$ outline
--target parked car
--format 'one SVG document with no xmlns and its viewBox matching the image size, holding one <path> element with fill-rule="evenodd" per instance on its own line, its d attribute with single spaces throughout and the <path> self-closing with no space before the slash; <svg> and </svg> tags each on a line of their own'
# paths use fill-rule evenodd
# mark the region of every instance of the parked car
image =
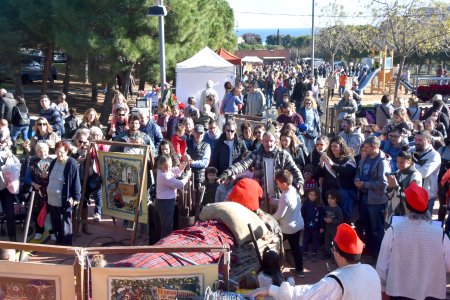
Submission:
<svg viewBox="0 0 450 300">
<path fill-rule="evenodd" d="M 27 56 L 21 59 L 21 64 L 20 75 L 23 84 L 31 83 L 30 82 L 43 79 L 44 62 L 44 58 L 39 56 Z M 4 65 L 0 67 L 0 82 L 15 82 L 14 73 L 10 65 Z M 56 80 L 58 71 L 54 66 L 51 66 L 50 75 L 53 80 Z"/>
</svg>

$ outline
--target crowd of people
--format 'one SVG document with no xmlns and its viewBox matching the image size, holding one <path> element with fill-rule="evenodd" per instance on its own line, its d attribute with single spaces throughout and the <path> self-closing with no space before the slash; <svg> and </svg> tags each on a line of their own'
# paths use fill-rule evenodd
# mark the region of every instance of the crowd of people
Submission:
<svg viewBox="0 0 450 300">
<path fill-rule="evenodd" d="M 95 203 L 93 221 L 102 221 L 102 190 L 95 150 L 114 151 L 119 149 L 98 144 L 92 149 L 89 141 L 106 139 L 150 146 L 155 155 L 155 164 L 149 172 L 149 191 L 159 217 L 160 239 L 171 233 L 178 190 L 183 189 L 191 176 L 193 184 L 207 187 L 202 205 L 225 201 L 241 178 L 250 178 L 264 188 L 264 194 L 275 208 L 272 212 L 281 225 L 283 233 L 290 244 L 295 263 L 295 274 L 304 277 L 303 260 L 334 259 L 339 267 L 357 264 L 363 251 L 361 245 L 365 244 L 364 253 L 378 260 L 376 278 L 391 296 L 414 297 L 414 286 L 408 286 L 408 293 L 403 293 L 401 260 L 407 252 L 421 256 L 425 248 L 440 253 L 433 263 L 441 262 L 444 273 L 449 270 L 448 237 L 450 222 L 446 221 L 449 185 L 450 149 L 449 109 L 441 95 L 435 95 L 430 109 L 422 111 L 413 97 L 407 105 L 401 98 L 392 100 L 390 95 L 383 95 L 372 120 L 361 114 L 361 91 L 347 81 L 356 78 L 360 71 L 347 69 L 321 70 L 321 74 L 327 81 L 328 93 L 333 100 L 335 84 L 339 89 L 339 100 L 335 108 L 341 131 L 332 137 L 324 134 L 321 118 L 324 112 L 323 87 L 318 86 L 317 75 L 307 65 L 285 66 L 273 64 L 244 74 L 243 79 L 234 86 L 229 82 L 224 84 L 225 96 L 220 100 L 212 82 L 208 80 L 199 100 L 191 97 L 185 103 L 159 104 L 156 114 L 152 115 L 145 109 L 132 114 L 123 95 L 117 91 L 113 99 L 110 124 L 100 124 L 97 112 L 92 108 L 86 109 L 80 121 L 75 108 L 69 108 L 63 92 L 52 102 L 46 94 L 40 97 L 41 110 L 30 135 L 28 131 L 30 119 L 25 99 L 2 90 L 0 104 L 0 143 L 3 162 L 21 147 L 29 156 L 21 192 L 34 188 L 37 196 L 34 212 L 36 239 L 40 239 L 45 229 L 57 244 L 68 245 L 72 243 L 72 209 L 79 205 L 88 206 L 92 197 Z M 418 240 L 404 222 L 393 224 L 399 217 L 411 223 L 430 220 L 435 202 L 439 204 L 438 220 L 445 224 L 445 234 L 440 245 L 425 234 Z M 18 197 L 0 184 L 0 197 L 10 240 L 16 241 L 13 201 Z M 257 124 L 247 121 L 238 124 L 236 115 L 240 114 L 255 117 L 265 116 L 270 111 L 277 111 L 277 119 Z M 92 157 L 87 190 L 81 196 L 81 185 L 87 155 Z M 347 293 L 348 278 L 336 273 L 339 280 L 328 286 L 335 294 L 340 286 Z M 396 247 L 405 247 L 396 239 L 398 235 L 405 245 L 414 240 L 423 247 L 389 252 Z M 362 280 L 375 280 L 366 267 L 358 267 Z M 440 298 L 431 285 L 422 290 L 424 296 Z M 298 292 L 282 286 L 276 293 L 290 291 L 292 298 Z M 352 238 L 339 238 L 339 228 L 349 234 Z M 422 261 L 431 276 L 431 262 L 418 258 Z M 82 232 L 89 234 L 87 223 L 82 222 Z M 407 271 L 419 273 L 419 266 L 412 266 Z M 136 154 L 131 146 L 120 150 Z M 394 265 L 396 275 L 387 272 Z M 408 233 L 407 237 L 401 236 L 400 229 Z M 423 227 L 436 235 L 437 230 Z M 84 209 L 83 221 L 89 217 Z M 22 144 L 17 143 L 20 132 Z M 302 234 L 304 243 L 298 245 Z M 352 247 L 344 244 L 350 239 Z M 413 186 L 416 190 L 407 192 Z"/>
</svg>

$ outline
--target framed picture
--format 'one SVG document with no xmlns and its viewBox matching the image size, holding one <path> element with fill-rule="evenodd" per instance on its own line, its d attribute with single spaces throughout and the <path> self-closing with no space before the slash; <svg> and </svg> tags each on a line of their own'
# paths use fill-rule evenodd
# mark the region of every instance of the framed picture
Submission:
<svg viewBox="0 0 450 300">
<path fill-rule="evenodd" d="M 206 288 L 214 283 L 218 278 L 218 264 L 203 265 L 153 269 L 117 268 L 92 268 L 92 293 L 93 299 L 106 299 L 110 300 L 123 299 L 157 299 L 161 300 L 192 299 L 203 296 Z"/>
<path fill-rule="evenodd" d="M 102 176 L 103 202 L 103 212 L 107 215 L 133 221 L 135 216 L 136 209 L 139 202 L 139 196 L 142 200 L 139 209 L 139 223 L 148 223 L 147 200 L 147 171 L 142 172 L 144 159 L 144 155 L 140 154 L 129 154 L 114 152 L 106 152 L 98 151 L 98 158 Z M 141 184 L 145 186 L 143 194 L 139 195 Z"/>
<path fill-rule="evenodd" d="M 57 265 L 1 261 L 0 262 L 0 299 L 9 299 L 32 300 L 36 299 L 57 300 L 63 300 L 68 299 L 73 300 L 75 297 L 74 270 L 72 265 Z"/>
</svg>

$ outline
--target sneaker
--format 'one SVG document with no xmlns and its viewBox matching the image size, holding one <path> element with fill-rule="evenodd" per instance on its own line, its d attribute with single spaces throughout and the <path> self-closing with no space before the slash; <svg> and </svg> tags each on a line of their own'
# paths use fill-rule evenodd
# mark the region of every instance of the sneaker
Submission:
<svg viewBox="0 0 450 300">
<path fill-rule="evenodd" d="M 295 270 L 293 273 L 297 276 L 301 278 L 304 278 L 305 276 L 305 274 L 303 270 Z"/>
<path fill-rule="evenodd" d="M 316 253 L 313 253 L 311 259 L 312 262 L 316 262 L 317 261 L 317 257 Z"/>
<path fill-rule="evenodd" d="M 101 220 L 101 215 L 99 213 L 95 213 L 93 217 L 94 222 L 100 222 Z"/>
<path fill-rule="evenodd" d="M 56 235 L 52 233 L 51 235 L 50 233 L 50 237 L 51 241 L 56 241 Z"/>
<path fill-rule="evenodd" d="M 41 240 L 42 238 L 42 234 L 38 233 L 36 233 L 33 239 L 36 240 Z"/>
</svg>

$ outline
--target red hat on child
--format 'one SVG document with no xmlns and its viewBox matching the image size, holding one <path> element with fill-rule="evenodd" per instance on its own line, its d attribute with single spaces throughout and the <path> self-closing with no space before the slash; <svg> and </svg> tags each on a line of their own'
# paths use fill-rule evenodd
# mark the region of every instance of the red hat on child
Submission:
<svg viewBox="0 0 450 300">
<path fill-rule="evenodd" d="M 427 190 L 417 185 L 417 184 L 414 180 L 404 191 L 406 198 L 406 205 L 408 209 L 416 213 L 422 214 L 426 212 L 428 208 L 428 194 Z"/>
<path fill-rule="evenodd" d="M 233 188 L 230 193 L 228 197 L 230 201 L 238 203 L 244 206 L 253 211 L 259 209 L 259 200 L 263 195 L 263 191 L 261 187 L 257 181 L 248 178 L 244 178 L 239 181 Z"/>
<path fill-rule="evenodd" d="M 334 238 L 334 242 L 340 250 L 346 253 L 351 255 L 355 255 L 362 254 L 364 246 L 363 242 L 361 241 L 356 232 L 351 226 L 345 223 L 341 223 L 337 228 L 337 232 Z"/>
</svg>

